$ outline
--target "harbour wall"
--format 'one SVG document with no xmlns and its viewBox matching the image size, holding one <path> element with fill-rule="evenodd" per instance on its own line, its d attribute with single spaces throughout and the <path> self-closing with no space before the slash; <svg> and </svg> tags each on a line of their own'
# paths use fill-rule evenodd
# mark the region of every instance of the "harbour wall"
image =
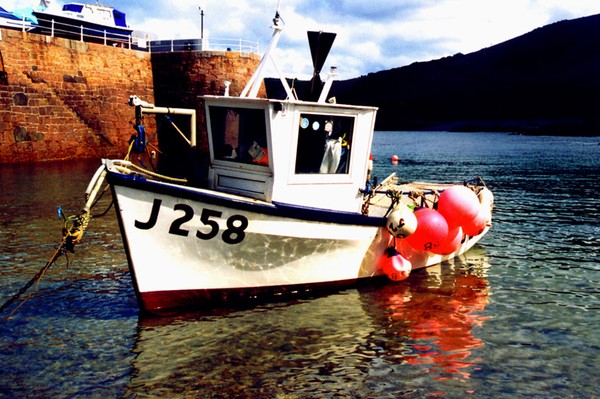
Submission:
<svg viewBox="0 0 600 399">
<path fill-rule="evenodd" d="M 190 51 L 174 53 L 150 53 L 0 28 L 0 49 L 6 81 L 0 83 L 0 164 L 107 157 L 122 158 L 127 150 L 129 141 L 133 133 L 134 111 L 128 104 L 129 96 L 134 94 L 146 101 L 161 106 L 203 109 L 198 96 L 205 94 L 218 94 L 224 91 L 223 81 L 231 81 L 230 91 L 233 96 L 239 93 L 259 61 L 258 56 L 229 52 L 208 52 Z M 203 112 L 198 113 L 197 127 L 200 150 L 206 149 Z M 155 118 L 146 117 L 144 122 L 150 131 L 156 127 Z"/>
</svg>

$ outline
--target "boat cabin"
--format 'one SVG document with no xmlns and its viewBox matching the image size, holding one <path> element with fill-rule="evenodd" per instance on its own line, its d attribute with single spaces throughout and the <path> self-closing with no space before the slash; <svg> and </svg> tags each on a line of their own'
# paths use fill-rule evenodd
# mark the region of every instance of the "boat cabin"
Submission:
<svg viewBox="0 0 600 399">
<path fill-rule="evenodd" d="M 210 156 L 209 185 L 213 189 L 269 202 L 348 212 L 360 212 L 362 201 L 360 189 L 365 187 L 376 112 L 376 108 L 287 100 L 274 100 L 258 98 L 242 98 L 223 96 L 204 96 Z"/>
<path fill-rule="evenodd" d="M 112 25 L 118 27 L 128 28 L 126 21 L 126 14 L 120 11 L 109 7 L 91 4 L 75 3 L 68 3 L 63 6 L 62 10 L 65 15 L 82 20 L 100 24 Z"/>
</svg>

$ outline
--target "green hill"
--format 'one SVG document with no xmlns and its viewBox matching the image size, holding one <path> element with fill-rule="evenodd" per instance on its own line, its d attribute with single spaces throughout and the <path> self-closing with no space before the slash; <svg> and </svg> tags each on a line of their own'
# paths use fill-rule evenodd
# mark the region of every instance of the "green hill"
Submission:
<svg viewBox="0 0 600 399">
<path fill-rule="evenodd" d="M 379 107 L 377 130 L 509 131 L 533 134 L 600 135 L 600 14 L 582 18 L 554 23 L 500 44 L 465 55 L 461 54 L 427 62 L 419 62 L 407 66 L 369 74 L 355 79 L 335 82 L 331 94 L 341 103 L 373 105 Z"/>
</svg>

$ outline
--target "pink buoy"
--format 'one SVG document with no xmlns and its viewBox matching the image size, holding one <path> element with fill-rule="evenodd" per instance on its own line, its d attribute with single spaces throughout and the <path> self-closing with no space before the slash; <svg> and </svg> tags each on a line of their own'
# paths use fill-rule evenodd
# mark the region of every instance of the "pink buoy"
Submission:
<svg viewBox="0 0 600 399">
<path fill-rule="evenodd" d="M 397 165 L 399 161 L 399 157 L 397 155 L 393 155 L 391 158 L 391 161 L 392 165 Z"/>
<path fill-rule="evenodd" d="M 478 213 L 475 218 L 468 222 L 463 224 L 463 229 L 464 233 L 472 237 L 481 234 L 485 230 L 487 223 L 488 216 L 490 212 L 487 208 L 481 207 Z"/>
<path fill-rule="evenodd" d="M 442 214 L 451 228 L 463 225 L 473 220 L 479 212 L 481 205 L 478 197 L 472 190 L 464 186 L 456 185 L 448 188 L 441 193 L 438 201 L 437 208 L 438 212 Z"/>
<path fill-rule="evenodd" d="M 388 247 L 386 250 L 384 255 L 380 258 L 379 266 L 388 277 L 389 278 L 394 281 L 400 281 L 406 279 L 409 275 L 412 268 L 411 262 L 398 253 L 394 247 Z"/>
<path fill-rule="evenodd" d="M 433 248 L 432 252 L 441 255 L 448 255 L 458 250 L 462 242 L 463 238 L 463 232 L 461 227 L 457 226 L 450 230 L 446 239 L 442 241 L 438 247 Z"/>
<path fill-rule="evenodd" d="M 413 248 L 423 251 L 430 251 L 434 248 L 440 245 L 441 242 L 446 239 L 448 232 L 448 224 L 443 215 L 434 209 L 426 208 L 419 208 L 414 213 L 417 220 L 417 227 L 414 233 L 405 239 Z"/>
</svg>

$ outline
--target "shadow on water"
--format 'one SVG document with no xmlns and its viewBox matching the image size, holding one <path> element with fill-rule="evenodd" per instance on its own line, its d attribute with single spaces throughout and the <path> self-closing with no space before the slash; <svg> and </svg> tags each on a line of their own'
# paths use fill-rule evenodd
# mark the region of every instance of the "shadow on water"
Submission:
<svg viewBox="0 0 600 399">
<path fill-rule="evenodd" d="M 135 359 L 131 362 L 132 378 L 125 394 L 133 397 L 144 397 L 145 393 L 152 392 L 152 397 L 185 397 L 195 392 L 211 392 L 213 397 L 385 397 L 420 396 L 439 380 L 467 381 L 479 360 L 475 351 L 484 344 L 477 336 L 476 329 L 485 323 L 486 318 L 480 314 L 487 304 L 489 288 L 486 276 L 489 263 L 485 250 L 477 247 L 465 256 L 437 267 L 415 272 L 411 279 L 399 283 L 368 286 L 305 300 L 260 306 L 252 309 L 211 313 L 193 313 L 170 318 L 140 318 L 134 347 Z M 462 386 L 455 394 L 464 394 L 466 389 Z"/>
</svg>

